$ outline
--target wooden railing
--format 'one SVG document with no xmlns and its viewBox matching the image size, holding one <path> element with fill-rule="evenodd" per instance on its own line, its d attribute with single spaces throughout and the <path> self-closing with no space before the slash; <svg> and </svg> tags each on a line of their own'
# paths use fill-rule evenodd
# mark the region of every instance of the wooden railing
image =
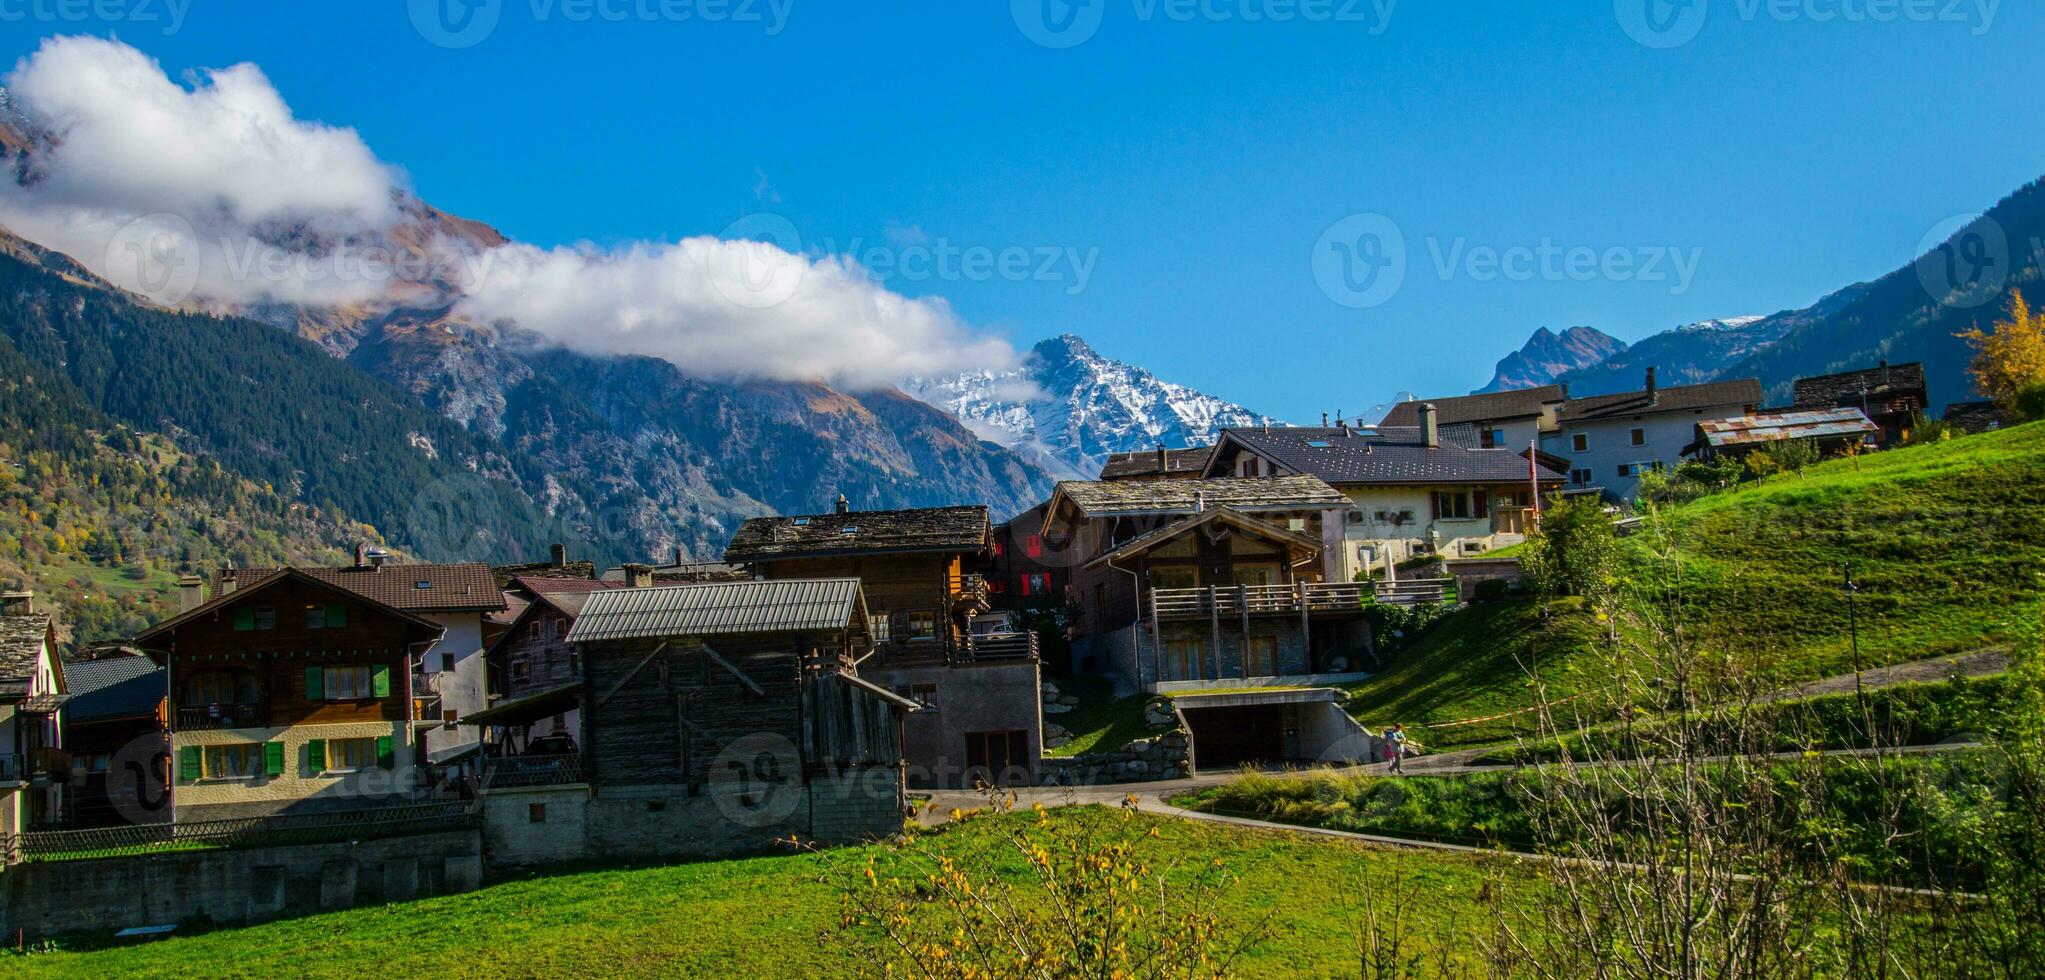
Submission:
<svg viewBox="0 0 2045 980">
<path fill-rule="evenodd" d="M 948 576 L 948 593 L 954 604 L 963 603 L 985 603 L 990 595 L 989 587 L 984 577 L 975 573 Z"/>
<path fill-rule="evenodd" d="M 458 801 L 369 807 L 304 814 L 27 833 L 0 842 L 0 853 L 7 853 L 10 861 L 62 860 L 130 856 L 185 850 L 303 844 L 459 829 L 476 826 L 479 819 L 472 803 Z"/>
<path fill-rule="evenodd" d="M 201 706 L 181 706 L 176 709 L 175 729 L 181 731 L 239 728 L 267 727 L 269 717 L 267 705 L 260 703 L 212 704 Z"/>
<path fill-rule="evenodd" d="M 580 783 L 585 781 L 581 756 L 576 753 L 519 756 L 485 759 L 481 784 L 484 790 L 506 788 Z"/>
<path fill-rule="evenodd" d="M 1378 601 L 1393 605 L 1423 605 L 1447 602 L 1455 602 L 1459 600 L 1457 580 L 1452 577 L 1447 578 L 1382 581 L 1375 583 Z"/>
<path fill-rule="evenodd" d="M 1163 620 L 1242 616 L 1355 613 L 1365 609 L 1377 599 L 1370 585 L 1358 583 L 1296 583 L 1292 585 L 1246 586 L 1216 586 L 1188 589 L 1156 589 L 1151 592 L 1151 610 L 1154 618 Z"/>
<path fill-rule="evenodd" d="M 971 636 L 952 653 L 953 663 L 971 663 L 1013 661 L 1031 661 L 1039 658 L 1039 641 L 1035 632 L 1028 631 L 1020 633 L 991 636 Z"/>
</svg>

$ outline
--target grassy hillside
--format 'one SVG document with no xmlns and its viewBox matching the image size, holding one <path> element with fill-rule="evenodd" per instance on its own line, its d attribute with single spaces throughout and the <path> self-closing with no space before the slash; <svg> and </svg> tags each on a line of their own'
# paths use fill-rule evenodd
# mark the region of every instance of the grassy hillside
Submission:
<svg viewBox="0 0 2045 980">
<path fill-rule="evenodd" d="M 0 958 L 0 970 L 58 977 L 319 976 L 585 976 L 589 975 L 820 976 L 872 975 L 879 963 L 865 948 L 872 936 L 839 932 L 843 886 L 865 866 L 866 850 L 851 848 L 817 854 L 574 874 L 496 884 L 478 892 L 179 938 L 147 946 Z M 1418 942 L 1474 950 L 1473 932 L 1492 922 L 1486 879 L 1517 874 L 1474 857 L 1371 848 L 1339 841 L 1141 816 L 1133 818 L 1156 830 L 1137 845 L 1139 860 L 1196 869 L 1217 858 L 1242 879 L 1227 892 L 1228 917 L 1244 927 L 1269 921 L 1269 934 L 1238 971 L 1246 976 L 1326 976 L 1355 973 L 1360 894 L 1393 876 L 1403 877 L 1428 899 L 1404 910 Z M 998 868 L 1005 879 L 1020 883 L 1028 873 L 982 820 L 940 832 L 928 843 L 964 864 Z"/>
<path fill-rule="evenodd" d="M 1673 508 L 1666 515 L 1677 547 L 1687 627 L 1709 647 L 1758 655 L 1784 683 L 1845 673 L 1853 668 L 1847 600 L 1841 585 L 1841 567 L 1850 562 L 1859 585 L 1859 638 L 1862 663 L 1875 667 L 2006 645 L 2015 624 L 2045 597 L 2045 423 L 1822 465 Z M 1510 712 L 1535 703 L 1528 664 L 1556 699 L 1599 687 L 1613 674 L 1598 643 L 1599 629 L 1573 600 L 1558 603 L 1546 619 L 1532 600 L 1473 605 L 1424 637 L 1379 675 L 1355 688 L 1352 709 L 1369 724 L 1433 724 Z M 1525 716 L 1421 732 L 1421 740 L 1439 748 L 1495 741 L 1532 722 Z M 1625 539 L 1630 578 L 1646 575 L 1647 541 Z"/>
</svg>

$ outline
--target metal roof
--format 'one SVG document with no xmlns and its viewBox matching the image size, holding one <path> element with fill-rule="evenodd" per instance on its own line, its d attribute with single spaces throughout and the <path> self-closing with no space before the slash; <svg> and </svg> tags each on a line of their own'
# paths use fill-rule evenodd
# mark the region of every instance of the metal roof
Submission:
<svg viewBox="0 0 2045 980">
<path fill-rule="evenodd" d="M 587 643 L 607 640 L 843 629 L 865 624 L 865 608 L 858 578 L 837 578 L 733 582 L 601 591 L 590 594 L 566 639 L 570 643 Z"/>
<path fill-rule="evenodd" d="M 1857 408 L 1836 408 L 1831 409 L 1760 414 L 1733 418 L 1701 421 L 1696 425 L 1706 444 L 1716 448 L 1810 438 L 1830 438 L 1878 433 L 1882 430 Z"/>
</svg>

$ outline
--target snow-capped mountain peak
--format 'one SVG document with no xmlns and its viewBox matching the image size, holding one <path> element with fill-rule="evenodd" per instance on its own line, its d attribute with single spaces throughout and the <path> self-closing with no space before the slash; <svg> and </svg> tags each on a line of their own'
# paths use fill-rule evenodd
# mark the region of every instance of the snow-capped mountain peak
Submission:
<svg viewBox="0 0 2045 980">
<path fill-rule="evenodd" d="M 1211 444 L 1223 428 L 1285 424 L 1236 404 L 1157 377 L 1146 369 L 1104 357 L 1079 337 L 1066 334 L 1037 343 L 1018 369 L 1005 372 L 976 371 L 935 379 L 913 378 L 902 386 L 909 394 L 954 413 L 979 434 L 1034 459 L 1063 478 L 1093 479 L 1110 453 L 1149 449 L 1161 444 L 1176 448 Z"/>
</svg>

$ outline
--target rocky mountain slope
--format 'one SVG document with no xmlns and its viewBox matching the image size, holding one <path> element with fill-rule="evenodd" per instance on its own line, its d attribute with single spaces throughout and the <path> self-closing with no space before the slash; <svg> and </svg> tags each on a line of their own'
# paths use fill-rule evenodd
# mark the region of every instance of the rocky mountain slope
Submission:
<svg viewBox="0 0 2045 980">
<path fill-rule="evenodd" d="M 1539 328 L 1522 347 L 1498 361 L 1491 382 L 1473 392 L 1479 394 L 1536 387 L 1552 383 L 1564 373 L 1597 364 L 1624 351 L 1627 344 L 1592 327 L 1576 326 L 1557 333 L 1546 327 Z"/>
<path fill-rule="evenodd" d="M 1596 363 L 1560 373 L 1554 380 L 1569 383 L 1572 395 L 1585 396 L 1633 391 L 1642 387 L 1647 366 L 1657 367 L 1662 385 L 1686 385 L 1710 381 L 1734 363 L 1778 340 L 1788 324 L 1758 315 L 1704 321 L 1671 329 L 1648 337 Z"/>
<path fill-rule="evenodd" d="M 1102 356 L 1079 337 L 1067 334 L 1037 344 L 1017 370 L 1003 372 L 973 372 L 935 379 L 912 379 L 903 386 L 908 393 L 957 415 L 976 430 L 1066 478 L 1093 479 L 1110 453 L 1150 449 L 1161 443 L 1173 448 L 1212 444 L 1223 428 L 1284 424 L 1223 399 L 1159 379 L 1146 369 Z"/>
</svg>

